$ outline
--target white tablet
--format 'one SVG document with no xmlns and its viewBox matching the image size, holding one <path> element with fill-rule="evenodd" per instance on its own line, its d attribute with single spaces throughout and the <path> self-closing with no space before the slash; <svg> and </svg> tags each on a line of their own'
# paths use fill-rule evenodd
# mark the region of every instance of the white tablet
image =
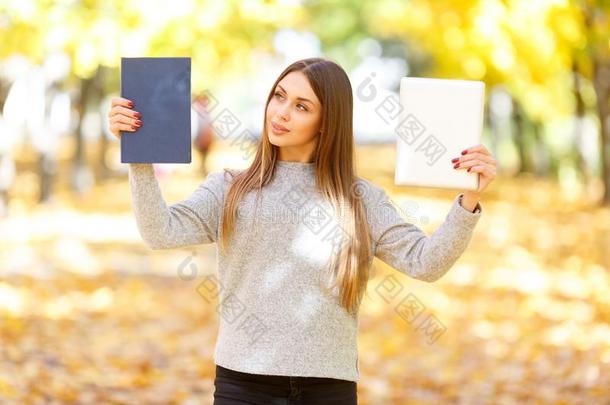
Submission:
<svg viewBox="0 0 610 405">
<path fill-rule="evenodd" d="M 479 174 L 453 168 L 452 158 L 461 157 L 461 151 L 467 148 L 481 143 L 484 113 L 485 83 L 480 81 L 427 78 L 402 77 L 400 88 L 400 113 L 396 128 L 397 140 L 397 154 L 395 170 L 395 184 L 428 187 L 473 190 L 478 188 Z"/>
</svg>

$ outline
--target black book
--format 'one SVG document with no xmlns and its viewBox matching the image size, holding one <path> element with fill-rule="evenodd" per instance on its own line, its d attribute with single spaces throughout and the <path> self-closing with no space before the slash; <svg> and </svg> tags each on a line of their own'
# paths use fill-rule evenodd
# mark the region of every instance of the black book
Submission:
<svg viewBox="0 0 610 405">
<path fill-rule="evenodd" d="M 121 97 L 133 101 L 134 105 L 133 109 L 141 113 L 143 125 L 134 132 L 121 132 L 121 163 L 191 163 L 191 59 L 187 57 L 122 57 L 121 62 Z"/>
</svg>

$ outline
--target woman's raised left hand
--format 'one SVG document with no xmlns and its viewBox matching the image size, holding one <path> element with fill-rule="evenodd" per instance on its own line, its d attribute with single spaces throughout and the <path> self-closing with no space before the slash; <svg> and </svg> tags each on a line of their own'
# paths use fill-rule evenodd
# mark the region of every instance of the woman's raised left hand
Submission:
<svg viewBox="0 0 610 405">
<path fill-rule="evenodd" d="M 462 152 L 462 156 L 452 159 L 452 163 L 454 163 L 454 169 L 459 170 L 466 170 L 470 172 L 477 172 L 480 176 L 478 189 L 474 193 L 479 194 L 480 195 L 496 177 L 496 161 L 492 155 L 484 145 L 480 144 L 466 149 Z M 468 190 L 464 193 L 473 193 L 472 190 Z"/>
</svg>

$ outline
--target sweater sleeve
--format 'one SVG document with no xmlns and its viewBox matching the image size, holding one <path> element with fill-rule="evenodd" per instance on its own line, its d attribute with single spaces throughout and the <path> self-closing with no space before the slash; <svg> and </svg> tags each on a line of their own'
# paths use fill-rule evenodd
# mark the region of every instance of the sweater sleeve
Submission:
<svg viewBox="0 0 610 405">
<path fill-rule="evenodd" d="M 219 218 L 221 214 L 224 195 L 224 185 L 223 172 L 211 172 L 190 196 L 168 207 L 163 197 L 151 163 L 129 163 L 129 180 L 132 198 L 132 206 L 139 232 L 143 240 L 149 248 L 156 250 L 199 244 L 211 243 L 217 241 L 218 235 Z"/>
<path fill-rule="evenodd" d="M 436 281 L 450 269 L 469 244 L 473 231 L 483 212 L 480 202 L 473 213 L 463 207 L 459 202 L 461 194 L 456 196 L 444 221 L 429 237 L 417 226 L 404 220 L 384 190 L 374 185 L 367 209 L 374 249 L 374 255 L 397 270 L 413 278 L 429 282 Z"/>
</svg>

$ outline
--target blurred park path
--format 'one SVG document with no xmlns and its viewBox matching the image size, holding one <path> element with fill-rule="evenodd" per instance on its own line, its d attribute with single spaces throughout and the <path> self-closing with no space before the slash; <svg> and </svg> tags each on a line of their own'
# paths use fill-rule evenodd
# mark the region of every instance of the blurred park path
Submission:
<svg viewBox="0 0 610 405">
<path fill-rule="evenodd" d="M 563 197 L 562 191 L 551 181 L 525 178 L 499 178 L 481 201 L 484 212 L 468 249 L 446 276 L 431 284 L 409 278 L 375 259 L 374 275 L 360 313 L 359 349 L 361 378 L 358 395 L 360 404 L 523 403 L 563 404 L 567 403 L 604 404 L 610 397 L 610 234 L 609 208 L 587 208 L 587 202 Z M 212 402 L 214 366 L 212 357 L 218 322 L 215 306 L 196 291 L 204 277 L 216 271 L 215 245 L 151 252 L 141 241 L 133 218 L 127 178 L 118 176 L 96 184 L 92 191 L 81 197 L 59 191 L 52 204 L 30 206 L 24 202 L 0 223 L 0 392 L 2 403 L 135 403 L 207 404 Z M 357 161 L 360 175 L 386 188 L 397 206 L 409 208 L 410 220 L 429 234 L 442 222 L 457 191 L 393 187 L 394 147 L 387 146 L 358 146 Z M 188 196 L 203 179 L 186 166 L 159 180 L 168 205 Z M 217 147 L 208 159 L 209 171 L 243 164 L 230 148 Z M 399 310 L 403 298 L 417 304 L 420 315 L 407 318 Z M 196 278 L 177 277 L 180 266 L 189 261 L 195 264 Z M 442 328 L 432 336 L 424 325 L 432 318 Z M 390 284 L 393 296 L 386 295 Z"/>
</svg>

